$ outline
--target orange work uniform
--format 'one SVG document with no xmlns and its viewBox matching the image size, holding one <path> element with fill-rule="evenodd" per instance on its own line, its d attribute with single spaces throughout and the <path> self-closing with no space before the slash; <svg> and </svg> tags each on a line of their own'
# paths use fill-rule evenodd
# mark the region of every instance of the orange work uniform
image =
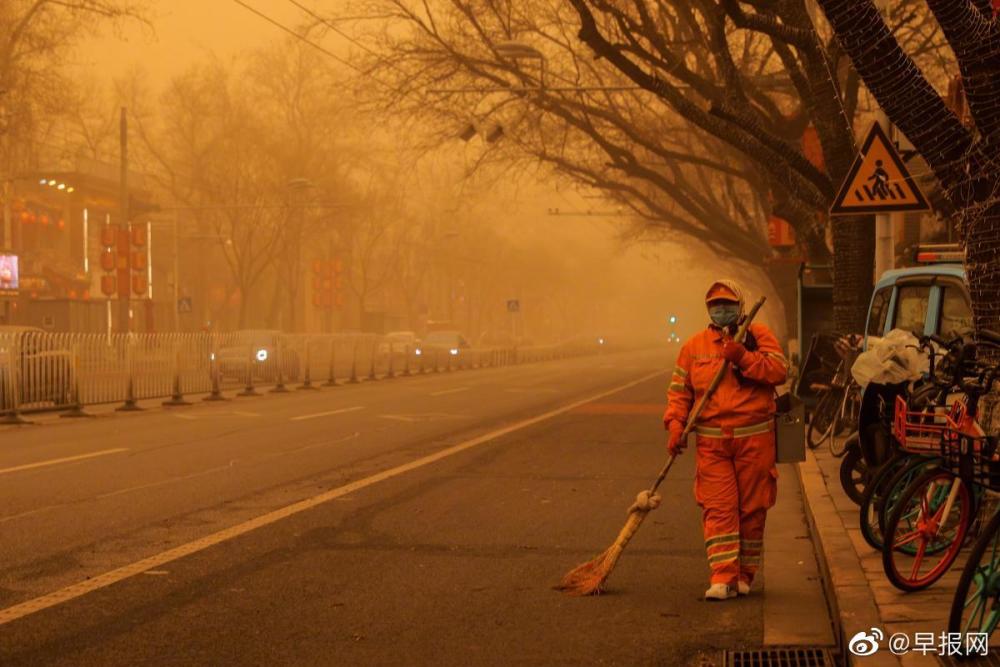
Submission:
<svg viewBox="0 0 1000 667">
<path fill-rule="evenodd" d="M 773 416 L 775 412 L 774 387 L 783 383 L 787 376 L 787 363 L 775 336 L 765 324 L 751 323 L 749 329 L 757 344 L 756 349 L 747 351 L 739 361 L 740 379 L 731 367 L 699 416 L 695 429 L 697 435 L 695 497 L 702 510 L 703 529 L 712 583 L 723 583 L 735 588 L 737 580 L 752 581 L 761 563 L 766 512 L 775 504 L 777 485 Z M 665 426 L 675 420 L 685 425 L 691 408 L 703 396 L 722 363 L 723 331 L 713 324 L 687 341 L 681 348 L 668 391 L 668 405 L 664 415 Z"/>
</svg>

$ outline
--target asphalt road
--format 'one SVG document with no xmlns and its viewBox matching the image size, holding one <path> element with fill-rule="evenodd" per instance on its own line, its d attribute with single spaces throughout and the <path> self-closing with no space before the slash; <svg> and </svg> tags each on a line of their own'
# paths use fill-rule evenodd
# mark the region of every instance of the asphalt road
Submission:
<svg viewBox="0 0 1000 667">
<path fill-rule="evenodd" d="M 762 596 L 715 604 L 700 601 L 708 577 L 697 513 L 691 494 L 693 457 L 683 457 L 663 489 L 666 506 L 653 514 L 630 546 L 604 597 L 573 600 L 549 590 L 565 570 L 609 546 L 635 493 L 648 484 L 664 457 L 660 418 L 669 362 L 665 353 L 638 352 L 377 383 L 0 431 L 0 623 L 5 609 L 21 610 L 0 627 L 0 665 L 617 664 L 691 665 L 702 651 L 762 644 Z M 48 594 L 73 584 L 60 605 Z M 104 574 L 139 561 L 125 576 Z M 173 549 L 191 555 L 155 559 Z"/>
</svg>

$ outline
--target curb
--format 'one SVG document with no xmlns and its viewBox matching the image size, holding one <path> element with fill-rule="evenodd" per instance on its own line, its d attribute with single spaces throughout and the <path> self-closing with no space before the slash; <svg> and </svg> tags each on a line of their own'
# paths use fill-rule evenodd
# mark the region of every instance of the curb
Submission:
<svg viewBox="0 0 1000 667">
<path fill-rule="evenodd" d="M 841 651 L 843 664 L 864 667 L 898 667 L 901 663 L 898 657 L 884 650 L 862 658 L 847 653 L 845 639 L 853 637 L 858 632 L 870 632 L 872 628 L 880 628 L 882 624 L 874 596 L 843 521 L 837 510 L 812 451 L 806 450 L 806 461 L 798 463 L 797 468 L 808 523 L 814 539 L 814 544 L 834 625 L 834 633 Z"/>
</svg>

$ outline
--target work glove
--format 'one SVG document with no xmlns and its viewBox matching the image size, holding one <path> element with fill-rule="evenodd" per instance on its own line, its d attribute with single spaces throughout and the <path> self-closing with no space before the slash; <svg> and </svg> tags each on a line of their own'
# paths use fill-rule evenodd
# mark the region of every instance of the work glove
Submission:
<svg viewBox="0 0 1000 667">
<path fill-rule="evenodd" d="M 644 511 L 649 511 L 658 508 L 662 502 L 662 498 L 659 494 L 651 493 L 647 489 L 638 493 L 634 504 L 630 510 L 633 509 Z"/>
<path fill-rule="evenodd" d="M 667 448 L 670 454 L 676 456 L 680 455 L 687 448 L 687 439 L 683 437 L 684 426 L 677 420 L 671 420 L 667 426 L 669 432 Z"/>
<path fill-rule="evenodd" d="M 722 355 L 724 359 L 735 365 L 739 366 L 747 352 L 744 345 L 730 338 L 726 338 L 723 344 Z"/>
</svg>

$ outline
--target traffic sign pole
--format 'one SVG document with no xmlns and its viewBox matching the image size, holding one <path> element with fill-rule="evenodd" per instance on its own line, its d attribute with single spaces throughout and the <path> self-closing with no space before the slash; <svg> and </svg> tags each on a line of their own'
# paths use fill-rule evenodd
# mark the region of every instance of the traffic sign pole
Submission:
<svg viewBox="0 0 1000 667">
<path fill-rule="evenodd" d="M 877 281 L 885 272 L 894 268 L 895 248 L 892 219 L 892 213 L 878 213 L 876 217 L 875 262 L 875 280 Z M 876 114 L 876 119 L 879 124 L 886 128 L 890 139 L 894 136 L 894 129 L 887 115 L 883 110 L 879 109 Z"/>
</svg>

